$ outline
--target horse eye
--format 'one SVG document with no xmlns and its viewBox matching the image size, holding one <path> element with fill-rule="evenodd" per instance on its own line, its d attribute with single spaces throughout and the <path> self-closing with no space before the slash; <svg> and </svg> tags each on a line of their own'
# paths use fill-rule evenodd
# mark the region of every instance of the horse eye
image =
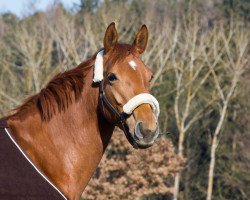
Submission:
<svg viewBox="0 0 250 200">
<path fill-rule="evenodd" d="M 108 75 L 108 79 L 111 83 L 112 82 L 116 80 L 118 80 L 115 74 L 112 73 Z"/>
</svg>

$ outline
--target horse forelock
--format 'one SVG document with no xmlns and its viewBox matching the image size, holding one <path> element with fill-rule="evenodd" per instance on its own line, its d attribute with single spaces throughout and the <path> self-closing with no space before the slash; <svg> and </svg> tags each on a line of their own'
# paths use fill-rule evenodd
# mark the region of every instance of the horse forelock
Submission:
<svg viewBox="0 0 250 200">
<path fill-rule="evenodd" d="M 91 68 L 93 66 L 96 54 L 94 56 L 78 65 L 78 67 L 69 70 L 59 74 L 55 75 L 41 91 L 25 100 L 23 104 L 15 109 L 13 114 L 9 117 L 23 118 L 32 112 L 31 108 L 32 109 L 38 109 L 39 113 L 41 117 L 42 121 L 49 121 L 57 112 L 61 112 L 66 110 L 72 103 L 77 101 L 81 96 L 84 86 L 84 79 L 88 72 Z"/>
<path fill-rule="evenodd" d="M 127 44 L 123 44 L 117 43 L 114 47 L 109 54 L 109 55 L 108 59 L 109 63 L 114 64 L 116 62 L 120 61 L 124 59 L 130 54 L 131 54 L 135 55 L 136 53 L 136 52 L 135 48 L 131 45 Z"/>
</svg>

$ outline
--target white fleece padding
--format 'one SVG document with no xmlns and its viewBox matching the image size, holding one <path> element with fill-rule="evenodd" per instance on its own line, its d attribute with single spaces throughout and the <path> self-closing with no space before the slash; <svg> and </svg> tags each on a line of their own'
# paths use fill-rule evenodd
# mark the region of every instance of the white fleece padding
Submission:
<svg viewBox="0 0 250 200">
<path fill-rule="evenodd" d="M 101 82 L 103 79 L 103 58 L 104 50 L 101 50 L 96 56 L 96 58 L 94 66 L 94 75 L 93 82 Z"/>
<path fill-rule="evenodd" d="M 142 93 L 140 94 L 139 94 L 130 99 L 123 107 L 123 111 L 127 114 L 131 114 L 135 108 L 142 104 L 150 104 L 157 117 L 158 117 L 160 113 L 159 104 L 156 98 L 150 94 L 148 93 Z"/>
</svg>

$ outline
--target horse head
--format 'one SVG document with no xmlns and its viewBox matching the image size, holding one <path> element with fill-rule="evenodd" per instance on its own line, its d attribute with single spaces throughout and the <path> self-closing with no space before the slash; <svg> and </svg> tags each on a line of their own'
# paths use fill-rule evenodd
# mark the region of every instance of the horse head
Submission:
<svg viewBox="0 0 250 200">
<path fill-rule="evenodd" d="M 150 82 L 153 76 L 152 72 L 148 66 L 141 61 L 141 55 L 146 49 L 148 37 L 148 29 L 144 24 L 138 32 L 132 45 L 120 43 L 118 41 L 118 34 L 115 27 L 115 23 L 111 23 L 107 28 L 104 39 L 104 49 L 99 52 L 96 57 L 94 73 L 94 82 L 100 82 L 100 99 L 99 104 L 102 112 L 106 119 L 111 123 L 116 123 L 121 128 L 122 128 L 131 144 L 136 148 L 146 148 L 152 145 L 159 134 L 158 122 L 159 108 L 158 102 L 150 93 Z"/>
</svg>

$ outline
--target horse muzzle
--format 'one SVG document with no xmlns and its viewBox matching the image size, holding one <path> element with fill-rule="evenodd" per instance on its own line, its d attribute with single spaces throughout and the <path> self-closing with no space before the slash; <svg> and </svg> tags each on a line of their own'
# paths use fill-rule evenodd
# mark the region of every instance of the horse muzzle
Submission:
<svg viewBox="0 0 250 200">
<path fill-rule="evenodd" d="M 137 144 L 139 148 L 147 148 L 153 145 L 154 143 L 154 142 L 159 135 L 159 128 L 157 124 L 155 130 L 152 130 L 145 128 L 144 129 L 143 122 L 137 122 L 134 129 L 134 139 Z"/>
</svg>

